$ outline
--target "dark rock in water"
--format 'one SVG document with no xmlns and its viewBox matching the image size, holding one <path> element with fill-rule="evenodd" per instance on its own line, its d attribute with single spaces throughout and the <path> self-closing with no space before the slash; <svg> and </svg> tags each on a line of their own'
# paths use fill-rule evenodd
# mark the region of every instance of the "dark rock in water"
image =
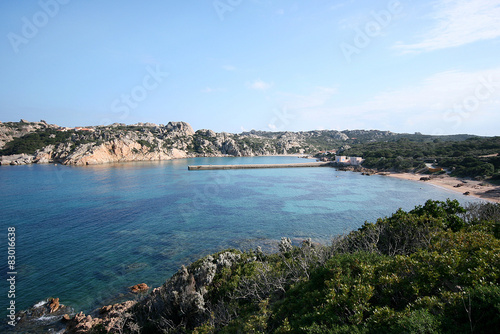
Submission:
<svg viewBox="0 0 500 334">
<path fill-rule="evenodd" d="M 70 314 L 74 314 L 74 309 L 59 303 L 59 298 L 50 298 L 36 304 L 29 309 L 21 311 L 16 314 L 16 325 L 3 328 L 2 332 L 9 333 L 46 333 L 50 331 L 58 332 L 64 330 L 66 326 L 63 322 L 63 318 L 70 319 Z"/>
<path fill-rule="evenodd" d="M 130 291 L 134 293 L 144 292 L 148 290 L 150 290 L 149 289 L 148 285 L 144 283 L 140 283 L 133 286 L 129 287 Z"/>
<path fill-rule="evenodd" d="M 51 299 L 48 306 L 50 309 L 50 313 L 54 313 L 55 312 L 62 306 L 64 306 L 65 305 L 60 305 L 59 300 L 59 298 L 54 298 L 52 299 Z"/>
</svg>

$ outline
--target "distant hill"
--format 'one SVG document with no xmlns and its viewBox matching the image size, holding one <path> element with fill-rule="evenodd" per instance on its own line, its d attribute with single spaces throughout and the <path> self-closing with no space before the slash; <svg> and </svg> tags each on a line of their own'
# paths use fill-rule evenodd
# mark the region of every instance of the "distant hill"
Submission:
<svg viewBox="0 0 500 334">
<path fill-rule="evenodd" d="M 322 150 L 335 150 L 341 147 L 348 149 L 351 145 L 378 142 L 394 142 L 402 138 L 420 142 L 445 141 L 462 141 L 477 136 L 467 135 L 445 136 L 433 136 L 418 134 L 399 134 L 388 131 L 370 130 L 320 130 L 300 132 L 284 132 L 252 131 L 234 134 L 203 129 L 195 132 L 189 124 L 184 122 L 170 122 L 166 125 L 149 123 L 139 123 L 132 125 L 117 123 L 105 126 L 94 126 L 71 128 L 64 128 L 44 121 L 32 122 L 22 120 L 18 122 L 10 122 L 0 123 L 0 164 L 50 163 L 55 162 L 67 165 L 82 165 L 129 161 L 159 160 L 192 157 L 231 156 L 254 156 L 288 154 L 313 154 Z"/>
</svg>

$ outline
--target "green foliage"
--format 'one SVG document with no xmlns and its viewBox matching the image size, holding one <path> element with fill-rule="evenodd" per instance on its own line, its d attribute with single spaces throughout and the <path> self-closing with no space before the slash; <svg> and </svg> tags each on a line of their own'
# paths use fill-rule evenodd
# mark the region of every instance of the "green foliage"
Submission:
<svg viewBox="0 0 500 334">
<path fill-rule="evenodd" d="M 301 247 L 281 247 L 279 253 L 265 254 L 259 251 L 240 252 L 232 250 L 240 259 L 217 271 L 204 296 L 206 311 L 195 326 L 189 319 L 182 319 L 180 327 L 175 327 L 175 332 L 212 333 L 412 333 L 495 333 L 500 326 L 500 244 L 495 227 L 500 221 L 500 205 L 488 204 L 477 204 L 462 208 L 458 202 L 448 200 L 444 202 L 430 201 L 407 212 L 399 210 L 391 216 L 364 225 L 327 247 L 304 242 Z M 204 258 L 189 266 L 195 270 L 205 262 Z M 213 255 L 216 259 L 223 252 Z"/>
<path fill-rule="evenodd" d="M 148 147 L 149 148 L 149 152 L 154 152 L 157 147 L 158 147 L 158 143 L 155 139 L 153 143 L 151 143 L 145 140 L 139 139 L 135 141 L 137 141 L 137 144 L 138 143 L 142 146 Z M 132 152 L 137 153 L 138 153 L 138 150 Z"/>
<path fill-rule="evenodd" d="M 436 234 L 429 248 L 420 250 L 410 255 L 390 257 L 366 253 L 339 254 L 322 267 L 318 268 L 307 282 L 299 284 L 288 291 L 285 299 L 276 303 L 273 321 L 283 325 L 286 318 L 293 332 L 317 332 L 317 328 L 330 328 L 331 333 L 358 332 L 368 328 L 368 332 L 405 333 L 439 333 L 458 328 L 483 325 L 480 310 L 485 309 L 489 320 L 480 333 L 497 327 L 500 317 L 499 309 L 500 243 L 490 235 L 477 232 L 472 233 L 447 231 Z M 461 302 L 470 295 L 470 307 L 479 319 L 474 322 L 468 321 L 468 315 Z M 481 292 L 463 292 L 477 290 Z"/>
<path fill-rule="evenodd" d="M 369 301 L 373 295 L 374 287 L 371 283 L 375 264 L 384 260 L 385 256 L 363 252 L 351 254 L 342 254 L 333 258 L 323 267 L 317 268 L 311 275 L 308 281 L 300 283 L 289 290 L 285 298 L 275 304 L 275 314 L 273 318 L 274 325 L 278 327 L 283 325 L 286 318 L 289 326 L 296 329 L 316 328 L 331 328 L 338 325 L 342 326 L 359 325 L 363 320 L 364 314 L 369 308 Z"/>
<path fill-rule="evenodd" d="M 466 223 L 459 215 L 464 213 L 465 209 L 461 207 L 456 200 L 448 200 L 444 202 L 428 200 L 424 206 L 418 206 L 409 212 L 400 209 L 390 217 L 386 217 L 382 219 L 378 219 L 376 223 L 366 223 L 359 229 L 350 233 L 346 238 L 335 247 L 350 252 L 361 250 L 373 252 L 377 252 L 388 255 L 405 255 L 410 254 L 421 248 L 428 246 L 431 240 L 431 236 L 436 232 L 450 230 L 457 231 L 465 227 Z"/>
<path fill-rule="evenodd" d="M 425 168 L 425 164 L 421 161 L 415 160 L 412 158 L 404 158 L 399 156 L 395 158 L 392 158 L 383 156 L 381 157 L 367 157 L 363 163 L 363 167 L 381 170 L 393 170 L 403 172 L 407 172 L 416 169 L 420 169 Z M 389 152 L 385 155 L 391 155 Z"/>
<path fill-rule="evenodd" d="M 173 148 L 174 142 L 174 141 L 168 138 L 166 139 L 164 139 L 163 142 L 162 147 L 168 149 L 169 149 Z"/>
<path fill-rule="evenodd" d="M 151 148 L 153 145 L 149 142 L 145 140 L 139 139 L 138 138 L 137 143 L 138 143 L 142 146 L 147 146 L 145 147 Z"/>
<path fill-rule="evenodd" d="M 245 312 L 239 317 L 221 330 L 219 331 L 222 333 L 266 333 L 268 326 L 268 322 L 270 314 L 269 306 L 269 302 L 267 299 L 261 301 L 256 307 L 252 307 Z"/>
<path fill-rule="evenodd" d="M 425 168 L 425 162 L 438 163 L 438 165 L 452 170 L 452 175 L 462 177 L 487 177 L 498 175 L 500 164 L 500 156 L 487 156 L 500 153 L 500 137 L 492 137 L 488 138 L 474 137 L 464 140 L 460 137 L 443 140 L 438 139 L 430 140 L 432 137 L 413 135 L 405 138 L 398 135 L 399 139 L 356 143 L 348 150 L 341 154 L 349 156 L 362 156 L 365 160 L 362 166 L 382 170 L 406 171 L 417 170 Z"/>
<path fill-rule="evenodd" d="M 66 132 L 58 131 L 51 129 L 46 129 L 30 133 L 19 138 L 15 138 L 11 141 L 7 143 L 4 149 L 0 150 L 0 155 L 9 155 L 25 153 L 26 154 L 32 154 L 48 145 L 55 145 L 68 140 L 72 136 L 73 132 Z"/>
<path fill-rule="evenodd" d="M 492 176 L 495 172 L 495 165 L 489 162 L 487 158 L 483 158 L 481 159 L 473 157 L 467 157 L 463 158 L 441 159 L 440 164 L 444 167 L 448 167 L 452 169 L 451 175 L 461 177 Z"/>
<path fill-rule="evenodd" d="M 467 231 L 478 231 L 485 232 L 492 235 L 499 240 L 500 236 L 500 204 L 496 203 L 472 203 L 467 206 L 464 216 L 468 224 Z"/>
<path fill-rule="evenodd" d="M 461 230 L 465 225 L 465 221 L 458 215 L 465 213 L 466 211 L 463 207 L 462 208 L 457 200 L 451 200 L 447 199 L 445 202 L 428 200 L 424 206 L 418 206 L 411 210 L 410 213 L 419 216 L 426 216 L 431 217 L 437 219 L 443 219 L 444 229 L 450 229 L 455 232 Z"/>
<path fill-rule="evenodd" d="M 468 288 L 457 298 L 453 299 L 444 311 L 442 317 L 443 333 L 463 333 L 467 332 L 482 333 L 498 333 L 498 328 L 500 328 L 500 290 L 499 285 L 489 286 L 480 285 L 480 286 Z"/>
</svg>

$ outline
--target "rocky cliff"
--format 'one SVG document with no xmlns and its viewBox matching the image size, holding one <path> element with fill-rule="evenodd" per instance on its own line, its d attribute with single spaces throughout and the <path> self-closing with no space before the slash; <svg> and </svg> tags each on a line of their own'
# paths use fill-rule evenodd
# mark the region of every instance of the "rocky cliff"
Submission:
<svg viewBox="0 0 500 334">
<path fill-rule="evenodd" d="M 131 161 L 164 160 L 177 158 L 223 156 L 254 156 L 305 153 L 313 153 L 320 150 L 337 148 L 350 138 L 345 132 L 330 130 L 299 132 L 276 132 L 252 131 L 239 134 L 219 133 L 206 129 L 199 130 L 195 132 L 189 124 L 184 122 L 170 122 L 166 125 L 147 123 L 138 123 L 133 125 L 117 124 L 106 126 L 95 126 L 84 128 L 63 128 L 43 122 L 29 122 L 22 120 L 18 122 L 0 123 L 0 164 L 50 163 L 55 162 L 67 165 L 87 165 Z M 394 135 L 390 132 L 374 131 L 364 131 L 363 136 L 381 137 Z"/>
</svg>

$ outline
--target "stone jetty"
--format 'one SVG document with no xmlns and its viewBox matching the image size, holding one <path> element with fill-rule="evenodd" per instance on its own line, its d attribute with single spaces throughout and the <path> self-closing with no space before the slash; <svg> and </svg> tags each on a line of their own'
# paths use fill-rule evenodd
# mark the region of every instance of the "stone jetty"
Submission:
<svg viewBox="0 0 500 334">
<path fill-rule="evenodd" d="M 251 164 L 229 165 L 192 165 L 188 166 L 188 170 L 216 170 L 239 169 L 248 169 L 271 168 L 287 168 L 310 167 L 327 167 L 332 166 L 331 162 L 307 162 L 305 163 L 298 163 L 276 164 Z"/>
</svg>

